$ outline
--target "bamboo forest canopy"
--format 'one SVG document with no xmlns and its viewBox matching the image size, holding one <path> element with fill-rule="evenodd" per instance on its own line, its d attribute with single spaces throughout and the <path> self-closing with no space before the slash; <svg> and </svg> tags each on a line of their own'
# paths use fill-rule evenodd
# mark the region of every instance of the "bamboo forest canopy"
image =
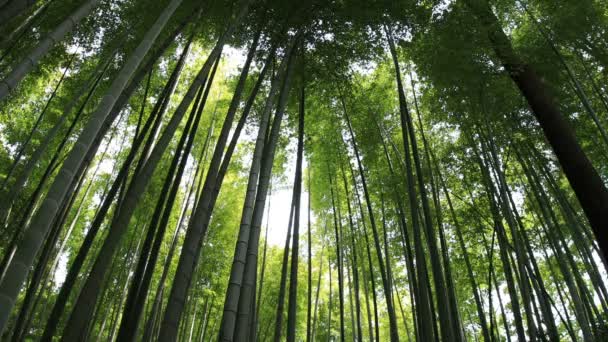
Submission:
<svg viewBox="0 0 608 342">
<path fill-rule="evenodd" d="M 446 341 L 607 341 L 608 337 L 608 44 L 608 2 L 604 0 L 557 1 L 553 0 L 300 0 L 0 0 L 0 340 L 7 341 Z"/>
</svg>

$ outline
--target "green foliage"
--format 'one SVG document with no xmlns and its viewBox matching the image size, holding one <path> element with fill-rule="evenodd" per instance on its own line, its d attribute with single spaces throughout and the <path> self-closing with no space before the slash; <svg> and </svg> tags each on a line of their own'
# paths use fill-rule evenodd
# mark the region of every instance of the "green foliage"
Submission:
<svg viewBox="0 0 608 342">
<path fill-rule="evenodd" d="M 434 299 L 429 304 L 440 330 L 449 325 L 438 317 L 438 295 L 453 296 L 464 340 L 483 340 L 485 328 L 498 340 L 516 336 L 515 298 L 522 305 L 521 322 L 530 335 L 530 321 L 535 323 L 539 341 L 553 338 L 547 320 L 553 320 L 560 340 L 577 338 L 585 325 L 597 341 L 608 339 L 608 300 L 605 259 L 582 209 L 527 102 L 508 73 L 478 17 L 466 1 L 307 1 L 297 4 L 277 1 L 255 2 L 228 42 L 204 110 L 164 235 L 150 285 L 137 336 L 142 339 L 157 295 L 161 300 L 159 321 L 173 283 L 186 230 L 198 203 L 198 187 L 205 179 L 253 34 L 262 27 L 262 37 L 235 117 L 237 121 L 274 42 L 279 48 L 268 74 L 276 76 L 292 35 L 302 29 L 302 49 L 297 56 L 292 85 L 273 162 L 272 187 L 284 191 L 292 189 L 301 89 L 305 90 L 305 192 L 311 194 L 311 242 L 307 238 L 306 213 L 301 214 L 297 299 L 297 341 L 306 339 L 308 309 L 316 316 L 315 340 L 338 340 L 340 332 L 336 245 L 343 249 L 345 340 L 356 338 L 354 297 L 360 298 L 361 341 L 376 333 L 368 324 L 368 316 L 374 321 L 373 300 L 378 302 L 380 341 L 390 340 L 387 295 L 383 290 L 378 253 L 391 268 L 392 294 L 400 339 L 416 339 L 415 328 L 420 330 L 419 288 L 426 285 Z M 0 255 L 9 255 L 14 241 L 19 242 L 69 151 L 128 58 L 169 1 L 103 0 L 64 40 L 57 43 L 0 105 L 0 197 L 7 199 L 20 173 L 31 171 L 23 188 L 7 206 L 12 209 L 2 221 Z M 104 137 L 84 174 L 81 187 L 73 191 L 56 239 L 46 236 L 52 247 L 49 260 L 40 260 L 43 272 L 23 339 L 39 340 L 66 275 L 80 248 L 143 123 L 149 118 L 190 36 L 194 36 L 191 50 L 160 126 L 163 131 L 241 1 L 186 1 L 181 5 L 155 43 L 155 47 L 185 20 L 189 21 L 136 88 Z M 608 123 L 608 41 L 608 7 L 604 0 L 564 1 L 495 1 L 490 2 L 499 24 L 508 35 L 516 54 L 539 74 L 605 184 L 608 179 L 608 144 L 599 133 Z M 202 246 L 181 321 L 180 340 L 187 340 L 192 326 L 194 336 L 214 340 L 220 326 L 258 127 L 270 85 L 268 75 L 255 101 L 213 209 L 208 231 L 198 243 Z M 185 126 L 184 119 L 153 174 L 114 256 L 87 333 L 88 339 L 115 339 L 128 291 L 153 212 Z M 17 39 L 0 41 L 0 80 L 83 1 L 40 1 L 9 22 L 0 24 L 0 37 L 7 37 L 40 7 L 49 3 Z M 259 278 L 265 268 L 257 324 L 259 341 L 271 340 L 274 329 L 283 247 L 268 243 L 265 263 L 262 267 L 262 248 L 274 237 L 262 236 L 258 256 Z M 420 159 L 423 184 L 415 184 L 414 204 L 429 205 L 432 223 L 411 208 L 407 165 L 414 162 L 405 152 L 395 69 L 386 36 L 388 31 L 395 37 L 408 112 L 412 118 L 418 150 L 408 149 Z M 74 286 L 79 289 L 92 266 L 122 200 L 114 200 Z M 364 176 L 377 225 L 387 230 L 387 250 L 375 251 L 362 184 Z M 430 257 L 437 257 L 452 287 L 436 288 Z M 25 169 L 55 125 L 65 120 L 32 170 Z M 12 334 L 27 292 L 21 292 L 4 333 Z M 338 242 L 333 234 L 332 190 L 336 196 L 342 232 Z M 63 327 L 80 291 L 73 289 L 59 327 Z M 525 281 L 531 290 L 532 303 L 523 303 L 522 285 Z M 353 145 L 362 153 L 363 175 L 358 172 Z M 81 105 L 84 112 L 69 135 L 67 130 Z M 445 245 L 433 250 L 428 242 L 434 239 L 439 245 L 439 231 L 445 236 Z M 96 88 L 86 95 L 107 61 L 109 65 Z M 515 279 L 515 294 L 508 288 L 508 265 Z M 427 268 L 428 284 L 416 278 L 418 269 Z M 129 171 L 128 184 L 134 177 L 139 154 Z M 272 196 L 266 206 L 288 208 L 288 203 L 275 204 Z M 354 139 L 349 135 L 346 113 L 352 121 Z M 284 235 L 288 224 L 270 230 Z M 422 187 L 430 197 L 426 204 L 420 195 Z M 311 287 L 307 281 L 309 260 L 312 268 Z M 312 292 L 312 308 L 307 308 L 307 292 Z M 427 236 L 429 222 L 437 236 Z M 416 227 L 412 215 L 419 215 L 421 224 Z M 416 247 L 414 236 L 419 235 L 423 245 Z M 64 71 L 67 76 L 52 94 Z M 353 291 L 356 272 L 359 292 Z M 530 313 L 523 309 L 526 304 L 534 305 Z M 483 328 L 480 314 L 489 322 Z"/>
</svg>

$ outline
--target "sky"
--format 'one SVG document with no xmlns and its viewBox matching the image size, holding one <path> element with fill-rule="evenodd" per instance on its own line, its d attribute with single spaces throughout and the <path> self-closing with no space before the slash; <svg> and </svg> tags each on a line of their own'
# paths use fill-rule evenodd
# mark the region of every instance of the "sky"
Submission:
<svg viewBox="0 0 608 342">
<path fill-rule="evenodd" d="M 269 200 L 267 200 L 263 223 L 263 230 L 268 226 L 268 243 L 273 246 L 284 248 L 287 231 L 292 198 L 296 164 L 296 157 L 297 139 L 293 138 L 289 143 L 286 149 L 288 153 L 283 175 L 274 175 L 273 180 L 280 176 L 284 181 L 279 184 L 271 184 L 273 190 L 269 192 Z M 308 164 L 305 157 L 302 164 L 303 171 L 302 188 L 300 210 L 300 235 L 305 236 L 307 229 L 308 223 L 307 219 L 308 215 L 308 192 L 305 177 Z M 311 219 L 314 224 L 315 221 L 314 213 L 311 213 Z M 254 139 L 250 135 L 247 139 Z"/>
<path fill-rule="evenodd" d="M 269 245 L 282 248 L 284 245 L 288 227 L 289 215 L 293 189 L 293 180 L 295 172 L 296 157 L 295 153 L 297 141 L 292 140 L 288 149 L 289 153 L 285 169 L 285 174 L 280 178 L 285 179 L 284 184 L 276 184 L 274 189 L 269 195 L 264 216 L 262 230 L 263 235 L 268 226 L 268 236 L 267 238 Z M 238 75 L 240 67 L 244 64 L 246 56 L 246 51 L 242 49 L 226 46 L 223 55 L 226 63 L 227 75 Z M 307 217 L 308 205 L 308 192 L 304 183 L 301 197 L 300 216 L 300 236 L 306 236 L 308 225 Z M 65 280 L 67 273 L 68 254 L 65 250 L 60 254 L 58 263 L 54 276 L 54 282 L 56 287 L 61 286 Z M 100 173 L 111 173 L 115 162 L 110 158 L 106 158 L 101 162 Z M 113 155 L 121 149 L 121 144 L 114 139 L 111 143 L 109 148 L 108 155 Z M 255 138 L 249 130 L 244 130 L 242 140 L 246 140 L 255 141 Z M 305 159 L 303 165 L 304 170 L 308 167 Z M 188 166 L 190 169 L 192 163 L 190 160 Z M 314 224 L 314 215 L 312 215 L 312 220 Z M 103 143 L 108 144 L 107 139 Z"/>
<path fill-rule="evenodd" d="M 263 228 L 264 227 L 268 226 L 268 241 L 269 245 L 280 247 L 284 246 L 288 226 L 289 216 L 292 194 L 292 188 L 290 187 L 273 192 L 270 197 L 270 214 L 266 213 L 265 215 Z M 300 235 L 305 236 L 307 229 L 308 192 L 304 192 L 304 187 L 301 198 L 300 217 Z"/>
</svg>

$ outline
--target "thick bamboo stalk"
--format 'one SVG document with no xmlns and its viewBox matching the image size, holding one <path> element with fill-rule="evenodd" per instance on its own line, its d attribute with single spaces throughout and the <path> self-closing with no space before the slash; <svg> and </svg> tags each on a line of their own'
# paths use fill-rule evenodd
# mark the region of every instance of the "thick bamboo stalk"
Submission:
<svg viewBox="0 0 608 342">
<path fill-rule="evenodd" d="M 86 17 L 97 4 L 100 0 L 88 0 L 71 14 L 52 32 L 44 39 L 25 57 L 23 61 L 16 65 L 6 77 L 0 81 L 0 101 L 7 97 L 10 91 L 17 87 L 23 78 L 28 74 L 56 43 L 60 41 L 85 17 Z M 5 22 L 12 14 L 7 9 L 0 11 L 0 22 Z M 15 1 L 12 3 L 24 3 Z M 28 0 L 28 2 L 33 2 L 33 0 Z"/>
<path fill-rule="evenodd" d="M 120 93 L 153 44 L 156 38 L 182 0 L 173 0 L 162 13 L 152 27 L 146 34 L 140 44 L 126 62 L 118 76 L 113 82 L 108 93 L 103 99 L 97 109 L 91 116 L 51 186 L 46 197 L 25 233 L 24 237 L 19 246 L 8 269 L 5 277 L 0 285 L 0 332 L 4 329 L 6 322 L 11 311 L 19 291 L 26 277 L 51 223 L 57 212 L 59 203 L 64 199 L 68 187 L 80 166 L 86 153 L 100 128 Z"/>
</svg>

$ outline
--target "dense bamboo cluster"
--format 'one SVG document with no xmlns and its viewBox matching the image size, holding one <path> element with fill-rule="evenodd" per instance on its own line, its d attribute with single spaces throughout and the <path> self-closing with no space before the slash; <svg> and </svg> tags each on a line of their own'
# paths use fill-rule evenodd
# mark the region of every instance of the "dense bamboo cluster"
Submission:
<svg viewBox="0 0 608 342">
<path fill-rule="evenodd" d="M 315 1 L 291 2 L 248 0 L 218 1 L 179 0 L 0 0 L 0 339 L 8 341 L 347 341 L 602 341 L 608 339 L 608 133 L 608 13 L 601 0 L 556 4 L 552 1 L 458 0 L 438 3 L 419 1 Z"/>
</svg>

